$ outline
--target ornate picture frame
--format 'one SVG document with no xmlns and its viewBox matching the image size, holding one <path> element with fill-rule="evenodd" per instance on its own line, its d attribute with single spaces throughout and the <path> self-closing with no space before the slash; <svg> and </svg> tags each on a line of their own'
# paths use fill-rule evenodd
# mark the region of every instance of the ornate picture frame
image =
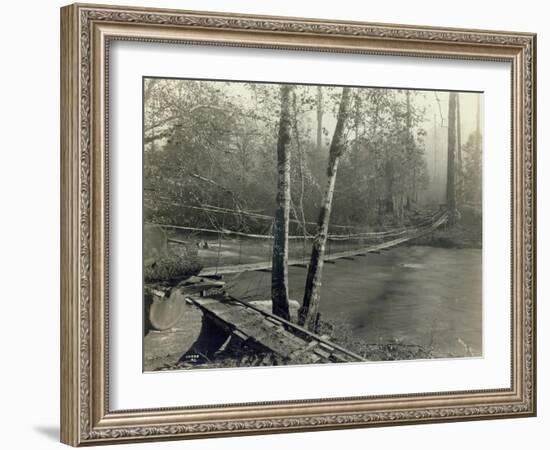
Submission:
<svg viewBox="0 0 550 450">
<path fill-rule="evenodd" d="M 320 430 L 359 427 L 534 416 L 536 412 L 536 118 L 536 35 L 528 33 L 425 27 L 217 13 L 75 4 L 61 8 L 61 441 L 74 446 L 158 440 Z M 109 148 L 108 69 L 110 44 L 116 41 L 156 42 L 168 44 L 185 43 L 248 48 L 282 49 L 475 61 L 501 61 L 511 64 L 511 141 L 512 169 L 510 190 L 512 196 L 511 219 L 511 385 L 507 388 L 322 399 L 294 400 L 129 410 L 114 410 L 110 407 L 109 370 Z"/>
</svg>

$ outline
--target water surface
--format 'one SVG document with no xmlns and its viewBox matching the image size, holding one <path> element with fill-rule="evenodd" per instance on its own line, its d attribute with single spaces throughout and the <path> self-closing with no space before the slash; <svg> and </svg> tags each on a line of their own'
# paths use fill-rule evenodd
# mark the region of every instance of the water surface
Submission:
<svg viewBox="0 0 550 450">
<path fill-rule="evenodd" d="M 478 249 L 449 249 L 424 246 L 404 246 L 363 257 L 357 257 L 353 260 L 338 260 L 336 264 L 325 264 L 324 269 L 320 311 L 323 318 L 347 322 L 354 337 L 366 343 L 386 343 L 397 340 L 404 343 L 420 345 L 432 349 L 435 356 L 482 356 L 482 252 Z M 263 272 L 245 272 L 232 279 L 232 275 L 227 276 L 230 294 L 250 300 L 270 298 L 271 273 Z M 306 273 L 306 268 L 289 267 L 290 297 L 301 303 Z"/>
</svg>

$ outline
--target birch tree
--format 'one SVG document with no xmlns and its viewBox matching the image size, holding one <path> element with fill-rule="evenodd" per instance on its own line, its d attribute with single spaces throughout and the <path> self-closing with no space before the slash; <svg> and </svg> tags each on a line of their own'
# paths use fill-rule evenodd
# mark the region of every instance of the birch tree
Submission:
<svg viewBox="0 0 550 450">
<path fill-rule="evenodd" d="M 293 86 L 287 85 L 281 85 L 281 109 L 277 145 L 277 185 L 276 208 L 274 224 L 274 236 L 272 266 L 272 312 L 286 320 L 290 320 L 288 293 L 288 257 L 289 247 L 288 243 L 290 199 L 290 147 L 292 126 L 290 108 L 290 100 Z"/>
<path fill-rule="evenodd" d="M 329 158 L 327 170 L 327 186 L 319 213 L 317 233 L 313 241 L 310 262 L 306 282 L 303 303 L 299 315 L 299 323 L 311 330 L 315 330 L 318 319 L 318 313 L 321 294 L 322 273 L 325 250 L 337 172 L 339 161 L 345 150 L 345 138 L 344 134 L 345 124 L 348 119 L 351 99 L 350 88 L 346 87 L 343 89 L 337 116 L 337 121 L 329 152 Z"/>
<path fill-rule="evenodd" d="M 320 155 L 322 147 L 322 140 L 323 118 L 323 95 L 321 86 L 317 86 L 317 133 L 316 140 L 317 150 Z"/>
</svg>

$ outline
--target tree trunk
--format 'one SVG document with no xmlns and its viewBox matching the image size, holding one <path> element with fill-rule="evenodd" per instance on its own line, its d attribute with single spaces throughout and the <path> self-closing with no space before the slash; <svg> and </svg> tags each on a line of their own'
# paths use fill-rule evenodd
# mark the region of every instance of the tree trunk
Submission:
<svg viewBox="0 0 550 450">
<path fill-rule="evenodd" d="M 434 132 L 433 153 L 433 181 L 436 191 L 437 189 L 438 173 L 437 162 L 438 164 L 437 158 L 438 148 L 437 125 L 436 120 L 436 116 L 434 113 L 434 119 L 433 128 Z M 439 204 L 439 200 L 438 198 L 438 202 Z"/>
<path fill-rule="evenodd" d="M 418 201 L 417 186 L 417 169 L 416 162 L 413 168 L 412 190 L 413 191 L 412 196 L 412 200 L 415 205 Z"/>
<path fill-rule="evenodd" d="M 354 153 L 353 154 L 356 159 L 358 157 L 359 149 L 359 126 L 360 122 L 361 104 L 360 96 L 356 93 L 354 100 L 355 111 L 354 124 L 354 145 L 353 149 Z"/>
<path fill-rule="evenodd" d="M 293 97 L 293 125 L 295 141 L 295 147 L 298 155 L 299 175 L 299 186 L 300 188 L 298 202 L 298 208 L 301 216 L 296 215 L 296 220 L 300 221 L 304 237 L 304 249 L 306 244 L 307 230 L 304 209 L 304 203 L 305 181 L 304 174 L 305 170 L 304 166 L 305 164 L 305 158 L 301 143 L 298 122 L 298 111 L 296 101 L 296 95 L 294 92 Z"/>
<path fill-rule="evenodd" d="M 311 330 L 316 329 L 321 291 L 321 284 L 323 264 L 334 190 L 339 161 L 345 149 L 344 142 L 344 133 L 345 123 L 349 115 L 350 97 L 350 88 L 344 87 L 338 112 L 337 121 L 330 148 L 327 172 L 327 187 L 319 215 L 317 234 L 312 244 L 312 250 L 305 288 L 304 297 L 299 319 L 300 324 Z"/>
<path fill-rule="evenodd" d="M 478 151 L 481 155 L 481 127 L 480 106 L 480 99 L 481 95 L 479 94 L 477 95 L 476 110 L 476 138 L 475 143 L 476 151 Z"/>
<path fill-rule="evenodd" d="M 406 128 L 407 138 L 406 142 L 407 152 L 407 157 L 411 163 L 412 167 L 411 192 L 409 191 L 407 194 L 408 199 L 406 204 L 409 211 L 410 209 L 410 200 L 412 197 L 413 201 L 416 197 L 416 166 L 417 164 L 415 154 L 414 141 L 412 129 L 412 124 L 410 95 L 410 91 L 408 89 L 406 92 Z"/>
<path fill-rule="evenodd" d="M 456 118 L 457 124 L 457 178 L 456 183 L 458 192 L 457 193 L 457 202 L 460 207 L 463 203 L 464 191 L 463 173 L 462 160 L 462 152 L 461 129 L 461 122 L 460 99 L 460 95 L 458 92 L 456 95 L 456 110 L 457 114 Z"/>
<path fill-rule="evenodd" d="M 448 139 L 447 172 L 447 181 L 446 196 L 447 206 L 451 213 L 449 220 L 451 225 L 455 222 L 456 210 L 455 172 L 455 158 L 456 136 L 456 93 L 452 92 L 449 95 L 448 126 Z"/>
<path fill-rule="evenodd" d="M 322 146 L 322 139 L 323 117 L 323 98 L 322 87 L 318 85 L 317 90 L 317 143 L 316 141 L 317 148 L 317 152 L 320 153 Z"/>
<path fill-rule="evenodd" d="M 386 192 L 384 213 L 389 213 L 394 214 L 394 194 L 393 190 L 394 184 L 394 172 L 393 157 L 390 156 L 385 162 L 384 168 L 384 172 L 385 188 Z"/>
<path fill-rule="evenodd" d="M 276 199 L 277 205 L 274 224 L 274 237 L 272 267 L 272 313 L 290 321 L 288 291 L 288 249 L 290 197 L 290 149 L 291 131 L 290 98 L 292 87 L 284 84 L 281 88 L 281 111 L 277 145 L 277 170 L 278 174 Z"/>
<path fill-rule="evenodd" d="M 302 250 L 303 248 L 302 258 L 304 262 L 306 257 L 307 241 L 308 232 L 304 209 L 305 177 L 304 178 L 305 170 L 305 158 L 301 143 L 298 121 L 298 111 L 296 99 L 296 93 L 293 93 L 293 97 L 292 101 L 293 105 L 293 124 L 295 147 L 298 157 L 299 190 L 298 199 L 298 204 L 299 216 L 293 205 L 293 201 L 291 201 L 291 208 L 297 222 L 299 222 L 302 229 L 303 235 Z"/>
</svg>

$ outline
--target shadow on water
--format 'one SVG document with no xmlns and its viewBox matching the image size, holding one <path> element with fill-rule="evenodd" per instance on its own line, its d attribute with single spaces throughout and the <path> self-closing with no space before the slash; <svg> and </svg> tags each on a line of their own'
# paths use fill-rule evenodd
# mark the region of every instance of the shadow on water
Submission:
<svg viewBox="0 0 550 450">
<path fill-rule="evenodd" d="M 372 254 L 352 260 L 338 260 L 336 264 L 328 264 L 324 266 L 321 308 L 322 318 L 346 323 L 355 338 L 366 343 L 385 343 L 397 340 L 407 344 L 416 344 L 433 350 L 434 356 L 482 356 L 482 295 L 481 286 L 482 264 L 482 251 L 477 249 L 451 249 L 422 246 L 398 247 L 379 254 Z M 265 299 L 270 297 L 271 273 L 251 272 L 241 274 L 233 283 L 229 282 L 231 294 L 249 299 Z M 298 267 L 289 267 L 290 297 L 301 302 L 307 269 Z"/>
</svg>

